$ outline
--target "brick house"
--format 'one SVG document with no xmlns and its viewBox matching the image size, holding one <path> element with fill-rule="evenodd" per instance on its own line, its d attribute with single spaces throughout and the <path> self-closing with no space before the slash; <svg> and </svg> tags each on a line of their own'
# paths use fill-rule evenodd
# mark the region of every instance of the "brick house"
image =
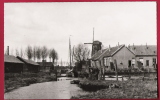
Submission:
<svg viewBox="0 0 160 100">
<path fill-rule="evenodd" d="M 94 55 L 93 55 L 91 59 L 92 59 L 92 62 L 91 63 L 93 67 L 104 68 L 106 69 L 104 70 L 114 70 L 114 60 L 118 61 L 117 62 L 118 69 L 131 67 L 131 62 L 134 57 L 135 59 L 135 54 L 129 49 L 124 45 L 120 45 L 113 47 L 109 47 L 108 49 L 100 50 Z"/>
<path fill-rule="evenodd" d="M 135 56 L 136 57 L 132 59 L 132 66 L 134 67 L 138 67 L 138 63 L 141 62 L 141 63 L 144 68 L 156 68 L 157 64 L 157 46 L 155 45 L 149 45 L 145 44 L 147 45 L 138 45 L 128 46 L 129 49 L 133 52 L 134 52 Z"/>
</svg>

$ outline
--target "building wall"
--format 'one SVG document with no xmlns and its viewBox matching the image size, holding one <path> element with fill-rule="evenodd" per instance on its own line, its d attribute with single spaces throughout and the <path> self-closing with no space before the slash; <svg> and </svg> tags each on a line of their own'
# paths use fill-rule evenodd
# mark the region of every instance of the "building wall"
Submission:
<svg viewBox="0 0 160 100">
<path fill-rule="evenodd" d="M 23 72 L 23 68 L 24 64 L 22 63 L 10 63 L 6 62 L 4 63 L 5 69 L 5 73 L 19 73 Z"/>
<path fill-rule="evenodd" d="M 153 58 L 156 58 L 156 65 L 157 63 L 157 56 L 138 56 L 140 57 L 136 57 L 136 62 L 139 61 L 141 60 L 139 59 L 143 59 L 143 63 L 142 61 L 144 68 L 146 68 L 144 67 L 149 68 L 147 67 L 152 68 L 155 66 L 153 66 L 154 62 L 153 64 Z M 146 66 L 146 60 L 149 60 L 149 66 Z M 136 65 L 135 67 L 137 67 L 137 62 Z"/>
<path fill-rule="evenodd" d="M 41 66 L 38 65 L 26 64 L 27 66 L 28 72 L 39 72 L 39 67 Z"/>
<path fill-rule="evenodd" d="M 129 51 L 126 47 L 124 47 L 114 55 L 112 59 L 114 60 L 115 58 L 117 62 L 117 67 L 120 68 L 128 68 L 129 59 L 131 62 L 134 57 L 135 59 L 135 55 Z"/>
<path fill-rule="evenodd" d="M 99 67 L 104 68 L 106 69 L 104 70 L 109 70 L 113 69 L 110 64 L 112 63 L 109 62 L 113 62 L 112 65 L 114 63 L 114 59 L 116 59 L 117 63 L 117 66 L 119 69 L 124 68 L 128 68 L 129 64 L 129 59 L 132 67 L 133 68 L 138 67 L 137 62 L 138 60 L 139 62 L 142 57 L 143 59 L 143 65 L 145 69 L 145 67 L 148 68 L 148 66 L 146 66 L 146 60 L 149 60 L 149 68 L 154 68 L 153 63 L 153 58 L 156 58 L 156 65 L 157 63 L 157 56 L 146 56 L 148 55 L 144 56 L 138 56 L 138 57 L 136 56 L 125 47 L 124 47 L 114 55 L 112 56 L 114 57 L 105 57 L 105 56 L 97 61 L 92 61 L 92 67 L 93 65 L 97 67 L 101 66 Z"/>
</svg>

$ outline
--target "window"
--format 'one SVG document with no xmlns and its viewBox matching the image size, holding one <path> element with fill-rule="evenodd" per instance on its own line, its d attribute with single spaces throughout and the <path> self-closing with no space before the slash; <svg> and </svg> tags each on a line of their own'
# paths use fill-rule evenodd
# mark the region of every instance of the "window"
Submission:
<svg viewBox="0 0 160 100">
<path fill-rule="evenodd" d="M 156 62 L 157 62 L 155 57 L 154 59 L 153 57 L 153 66 L 155 69 L 157 65 Z"/>
<path fill-rule="evenodd" d="M 107 66 L 107 58 L 104 58 L 104 66 Z"/>
<path fill-rule="evenodd" d="M 112 58 L 110 57 L 109 56 L 109 61 L 112 62 Z"/>
<path fill-rule="evenodd" d="M 153 58 L 153 64 L 156 64 L 156 58 Z"/>
<path fill-rule="evenodd" d="M 139 59 L 143 66 L 143 58 L 139 58 Z"/>
<path fill-rule="evenodd" d="M 135 59 L 133 58 L 132 60 L 132 64 L 135 65 Z"/>
<path fill-rule="evenodd" d="M 146 60 L 146 66 L 149 66 L 149 60 Z"/>
<path fill-rule="evenodd" d="M 98 61 L 96 61 L 96 67 L 100 68 L 98 67 L 100 67 L 100 62 Z"/>
<path fill-rule="evenodd" d="M 110 66 L 110 64 L 111 58 L 104 58 L 104 66 Z"/>
</svg>

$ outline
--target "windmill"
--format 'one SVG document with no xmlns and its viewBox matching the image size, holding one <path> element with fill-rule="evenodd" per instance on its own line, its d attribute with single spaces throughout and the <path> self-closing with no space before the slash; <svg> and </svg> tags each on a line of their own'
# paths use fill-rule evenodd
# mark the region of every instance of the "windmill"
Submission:
<svg viewBox="0 0 160 100">
<path fill-rule="evenodd" d="M 98 41 L 95 41 L 94 38 L 94 27 L 93 29 L 93 39 L 92 43 L 83 43 L 86 44 L 91 44 L 92 46 L 92 52 L 91 56 L 92 56 L 99 50 L 101 50 L 101 45 L 102 43 Z"/>
</svg>

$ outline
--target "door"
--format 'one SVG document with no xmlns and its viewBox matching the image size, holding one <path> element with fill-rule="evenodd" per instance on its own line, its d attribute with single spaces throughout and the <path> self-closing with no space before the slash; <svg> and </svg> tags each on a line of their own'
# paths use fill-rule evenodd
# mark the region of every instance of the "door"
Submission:
<svg viewBox="0 0 160 100">
<path fill-rule="evenodd" d="M 128 60 L 128 66 L 130 69 L 131 65 L 131 60 Z"/>
</svg>

